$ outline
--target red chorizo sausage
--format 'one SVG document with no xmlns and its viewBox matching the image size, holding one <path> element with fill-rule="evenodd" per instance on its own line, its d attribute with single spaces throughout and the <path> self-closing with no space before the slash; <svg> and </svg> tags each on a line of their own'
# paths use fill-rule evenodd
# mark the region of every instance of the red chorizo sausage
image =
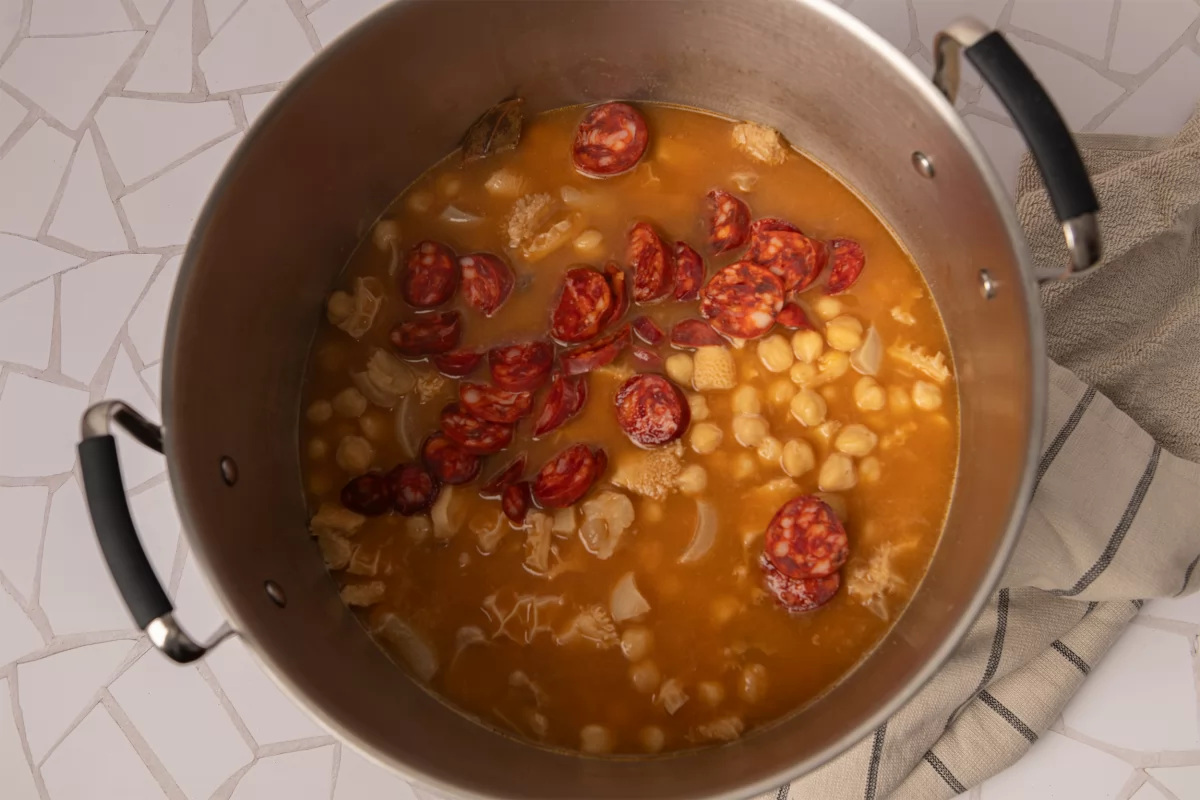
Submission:
<svg viewBox="0 0 1200 800">
<path fill-rule="evenodd" d="M 395 348 L 402 357 L 409 359 L 420 359 L 449 352 L 459 345 L 461 337 L 461 314 L 457 311 L 446 311 L 437 313 L 422 315 L 413 320 L 401 323 L 391 329 L 390 338 Z"/>
<path fill-rule="evenodd" d="M 436 241 L 426 240 L 418 243 L 411 248 L 407 256 L 405 268 L 399 277 L 399 289 L 406 302 L 418 308 L 429 308 L 442 304 L 451 298 L 458 283 L 459 267 L 453 251 L 445 245 Z"/>
<path fill-rule="evenodd" d="M 745 244 L 749 236 L 750 220 L 749 210 L 745 203 L 733 195 L 721 189 L 714 189 L 707 196 L 706 201 L 709 250 L 716 255 L 738 248 Z"/>
<path fill-rule="evenodd" d="M 700 313 L 717 332 L 733 338 L 752 339 L 764 335 L 771 329 L 783 304 L 783 286 L 780 279 L 764 268 L 747 262 L 738 262 L 719 270 L 701 291 Z"/>
<path fill-rule="evenodd" d="M 685 319 L 676 324 L 672 329 L 669 340 L 674 347 L 686 349 L 694 349 L 705 346 L 719 346 L 725 344 L 725 340 L 705 321 L 694 319 Z"/>
<path fill-rule="evenodd" d="M 584 444 L 575 444 L 550 459 L 542 468 L 533 481 L 532 492 L 534 498 L 541 507 L 567 507 L 582 498 L 599 475 L 597 456 Z"/>
<path fill-rule="evenodd" d="M 651 345 L 657 345 L 665 338 L 665 334 L 653 320 L 645 316 L 639 316 L 632 321 L 632 328 L 634 333 L 643 341 Z"/>
<path fill-rule="evenodd" d="M 463 447 L 467 452 L 477 455 L 490 455 L 504 449 L 513 441 L 514 425 L 492 422 L 481 419 L 464 410 L 457 404 L 450 404 L 443 409 L 440 419 L 441 428 L 445 435 Z"/>
<path fill-rule="evenodd" d="M 515 282 L 513 273 L 509 266 L 497 256 L 487 252 L 480 252 L 461 257 L 458 261 L 461 273 L 463 295 L 469 305 L 479 311 L 486 317 L 491 317 L 505 301 L 512 291 Z"/>
<path fill-rule="evenodd" d="M 760 560 L 760 565 L 764 574 L 764 582 L 768 590 L 780 605 L 790 612 L 795 613 L 807 612 L 816 609 L 830 601 L 839 589 L 841 581 L 840 574 L 836 572 L 824 577 L 800 579 L 790 578 L 775 567 L 764 555 Z"/>
<path fill-rule="evenodd" d="M 830 275 L 824 291 L 830 295 L 836 295 L 848 291 L 858 279 L 865 265 L 865 255 L 861 247 L 857 242 L 847 239 L 835 239 L 830 242 L 830 247 L 832 251 L 832 266 Z"/>
<path fill-rule="evenodd" d="M 746 255 L 746 261 L 765 267 L 782 280 L 785 291 L 791 293 L 804 291 L 818 278 L 828 258 L 827 248 L 824 243 L 792 230 L 763 230 L 754 235 Z"/>
<path fill-rule="evenodd" d="M 814 329 L 804 310 L 797 304 L 793 302 L 786 302 L 777 317 L 776 322 L 783 327 L 793 330 L 807 330 Z"/>
<path fill-rule="evenodd" d="M 506 488 L 520 479 L 524 472 L 527 460 L 527 454 L 521 453 L 482 486 L 480 490 L 480 495 L 486 498 L 499 497 Z"/>
<path fill-rule="evenodd" d="M 690 421 L 690 406 L 680 390 L 666 378 L 655 374 L 639 374 L 628 379 L 618 390 L 615 396 L 615 402 L 617 421 L 621 428 L 632 441 L 642 447 L 653 447 L 668 443 L 683 435 Z"/>
<path fill-rule="evenodd" d="M 652 303 L 661 299 L 669 293 L 673 287 L 675 266 L 673 252 L 667 248 L 651 225 L 645 222 L 639 222 L 629 231 L 628 254 L 629 261 L 634 271 L 633 290 L 633 300 L 639 304 Z"/>
<path fill-rule="evenodd" d="M 577 343 L 589 340 L 599 334 L 606 323 L 613 303 L 612 289 L 604 274 L 589 267 L 575 267 L 566 272 L 562 289 L 551 319 L 551 335 L 557 340 L 564 343 Z"/>
<path fill-rule="evenodd" d="M 467 350 L 455 350 L 450 352 L 432 357 L 432 364 L 444 375 L 451 378 L 460 378 L 464 377 L 474 370 L 482 360 L 483 354 Z"/>
<path fill-rule="evenodd" d="M 527 481 L 522 481 L 505 487 L 501 496 L 501 506 L 504 513 L 514 525 L 523 525 L 531 499 L 531 484 Z"/>
<path fill-rule="evenodd" d="M 590 108 L 577 128 L 573 146 L 573 162 L 579 172 L 592 177 L 608 177 L 628 171 L 636 165 L 646 151 L 648 143 L 648 130 L 644 119 L 636 109 L 624 103 L 609 102 Z"/>
<path fill-rule="evenodd" d="M 590 343 L 566 351 L 560 357 L 560 362 L 565 373 L 572 376 L 586 373 L 611 363 L 630 343 L 630 327 L 627 323 L 614 331 Z"/>
<path fill-rule="evenodd" d="M 678 301 L 691 301 L 697 299 L 705 277 L 705 267 L 702 257 L 686 242 L 680 241 L 675 244 L 675 276 L 674 299 Z"/>
<path fill-rule="evenodd" d="M 778 218 L 768 217 L 755 220 L 750 224 L 749 231 L 749 236 L 752 240 L 763 233 L 771 231 L 784 231 L 796 233 L 804 233 L 801 229 L 789 222 Z"/>
<path fill-rule="evenodd" d="M 468 483 L 478 475 L 481 467 L 481 459 L 448 437 L 442 431 L 437 431 L 426 439 L 421 448 L 421 456 L 423 461 L 435 477 L 446 484 L 457 485 Z"/>
<path fill-rule="evenodd" d="M 613 300 L 605 324 L 606 326 L 620 321 L 627 311 L 630 304 L 627 276 L 623 269 L 615 262 L 610 261 L 605 266 L 605 276 L 609 283 Z"/>
<path fill-rule="evenodd" d="M 440 483 L 420 464 L 400 464 L 388 473 L 394 510 L 402 515 L 410 516 L 428 509 L 434 502 L 440 490 Z"/>
<path fill-rule="evenodd" d="M 494 383 L 500 388 L 512 391 L 534 391 L 542 386 L 549 376 L 553 359 L 553 349 L 548 343 L 541 341 L 533 341 L 524 343 L 494 348 L 489 351 L 489 365 Z"/>
<path fill-rule="evenodd" d="M 550 388 L 535 419 L 533 430 L 534 439 L 559 427 L 578 412 L 583 407 L 579 400 L 580 386 L 585 385 L 585 377 L 565 377 L 562 372 L 555 372 L 552 377 Z"/>
<path fill-rule="evenodd" d="M 764 553 L 773 566 L 789 578 L 800 579 L 825 577 L 834 574 L 848 559 L 848 537 L 842 524 L 828 505 L 816 496 L 807 495 L 792 499 L 783 505 L 771 520 L 765 534 Z"/>
<path fill-rule="evenodd" d="M 353 512 L 367 516 L 377 516 L 385 513 L 392 508 L 393 498 L 387 477 L 381 473 L 374 471 L 354 477 L 341 489 L 340 500 L 342 505 Z"/>
<path fill-rule="evenodd" d="M 661 355 L 651 350 L 638 346 L 634 346 L 631 351 L 631 356 L 643 366 L 650 369 L 661 369 L 664 365 L 664 360 Z"/>
<path fill-rule="evenodd" d="M 512 424 L 532 412 L 533 394 L 529 392 L 512 392 L 486 385 L 470 383 L 461 383 L 459 389 L 460 404 L 473 415 L 484 420 L 497 423 Z"/>
</svg>

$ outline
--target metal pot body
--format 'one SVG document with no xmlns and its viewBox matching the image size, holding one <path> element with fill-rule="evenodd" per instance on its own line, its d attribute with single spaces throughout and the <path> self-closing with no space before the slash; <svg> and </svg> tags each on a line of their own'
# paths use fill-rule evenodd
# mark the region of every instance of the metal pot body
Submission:
<svg viewBox="0 0 1200 800">
<path fill-rule="evenodd" d="M 818 766 L 870 732 L 928 679 L 960 639 L 993 589 L 1019 527 L 1041 431 L 1044 383 L 1042 333 L 1027 253 L 1004 191 L 949 102 L 905 58 L 848 15 L 817 0 L 739 0 L 735 2 L 423 2 L 408 0 L 381 10 L 326 51 L 281 94 L 242 144 L 214 191 L 189 244 L 168 325 L 162 406 L 170 475 L 190 545 L 237 629 L 287 692 L 345 741 L 409 777 L 460 795 L 497 798 L 734 797 L 765 791 Z M 771 125 L 858 191 L 894 230 L 923 271 L 948 327 L 961 399 L 961 463 L 942 542 L 913 602 L 875 652 L 826 695 L 783 722 L 724 747 L 651 760 L 596 760 L 544 751 L 497 734 L 453 712 L 399 672 L 342 604 L 307 531 L 297 436 L 300 392 L 308 351 L 328 293 L 360 236 L 404 186 L 453 148 L 480 110 L 513 93 L 525 96 L 532 111 L 614 98 L 682 104 Z M 914 153 L 924 153 L 934 170 L 914 168 Z M 221 469 L 223 458 L 236 463 L 236 481 Z"/>
</svg>

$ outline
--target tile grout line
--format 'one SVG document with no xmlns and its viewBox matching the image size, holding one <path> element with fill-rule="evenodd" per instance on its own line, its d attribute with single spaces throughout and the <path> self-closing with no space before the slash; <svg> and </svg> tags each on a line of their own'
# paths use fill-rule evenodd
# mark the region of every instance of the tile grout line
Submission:
<svg viewBox="0 0 1200 800">
<path fill-rule="evenodd" d="M 94 121 L 89 126 L 105 186 L 108 195 L 126 239 L 126 244 L 130 251 L 134 250 L 136 246 L 136 238 L 123 205 L 118 201 L 124 189 L 124 184 L 121 179 L 98 125 Z"/>
<path fill-rule="evenodd" d="M 228 716 L 251 753 L 257 758 L 260 746 L 239 714 L 212 671 L 210 665 L 202 660 L 196 663 L 196 671 L 204 681 L 215 696 L 219 704 Z"/>
<path fill-rule="evenodd" d="M 112 717 L 114 722 L 124 735 L 136 753 L 169 800 L 189 800 L 165 766 L 107 688 L 101 691 L 101 698 L 98 704 L 103 706 Z"/>
<path fill-rule="evenodd" d="M 28 744 L 23 712 L 19 700 L 19 678 L 14 665 L 7 679 L 9 691 L 10 709 L 25 760 L 41 800 L 51 800 L 39 767 L 34 763 L 31 750 Z"/>
<path fill-rule="evenodd" d="M 134 193 L 189 161 L 201 155 L 212 148 L 243 132 L 235 127 L 215 138 L 208 141 L 147 176 L 127 185 L 116 199 L 117 202 Z"/>
<path fill-rule="evenodd" d="M 1109 68 L 1111 63 L 1111 59 L 1115 43 L 1123 0 L 1114 0 L 1113 7 L 1110 14 L 1109 27 L 1107 33 L 1103 61 L 1104 67 Z"/>
<path fill-rule="evenodd" d="M 301 0 L 285 0 L 303 31 L 314 54 L 318 53 L 324 48 L 315 30 L 308 17 L 308 12 L 303 6 Z"/>
</svg>

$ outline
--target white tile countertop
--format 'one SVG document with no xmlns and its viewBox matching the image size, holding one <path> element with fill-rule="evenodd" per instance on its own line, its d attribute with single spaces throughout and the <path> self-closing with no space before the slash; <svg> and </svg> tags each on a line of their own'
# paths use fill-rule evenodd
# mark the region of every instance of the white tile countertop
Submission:
<svg viewBox="0 0 1200 800">
<path fill-rule="evenodd" d="M 410 798 L 422 796 L 337 743 L 274 688 L 239 641 L 229 641 L 196 667 L 171 666 L 133 629 L 100 558 L 83 502 L 74 452 L 81 412 L 91 401 L 117 396 L 144 410 L 155 409 L 167 308 L 186 235 L 218 170 L 274 93 L 307 59 L 381 0 L 0 0 L 0 795 L 6 800 L 205 800 Z M 949 19 L 968 12 L 1004 31 L 1050 89 L 1074 130 L 1158 135 L 1175 131 L 1200 97 L 1200 0 L 849 0 L 843 3 L 929 71 L 931 36 Z M 1052 728 L 1020 763 L 969 793 L 984 800 L 1200 800 L 1200 723 L 1197 712 L 1197 635 L 1200 631 L 1200 598 L 1149 603 Z M 121 452 L 133 510 L 156 569 L 168 584 L 186 627 L 201 633 L 217 627 L 221 614 L 186 549 L 160 455 L 129 446 Z M 964 90 L 960 109 L 1010 187 L 1024 146 L 994 97 L 975 82 Z"/>
</svg>

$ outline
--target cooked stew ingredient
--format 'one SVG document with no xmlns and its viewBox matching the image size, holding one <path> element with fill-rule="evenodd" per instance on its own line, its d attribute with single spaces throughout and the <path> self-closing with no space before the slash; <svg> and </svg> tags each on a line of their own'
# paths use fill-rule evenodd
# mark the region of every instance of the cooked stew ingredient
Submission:
<svg viewBox="0 0 1200 800">
<path fill-rule="evenodd" d="M 612 103 L 553 111 L 523 121 L 519 101 L 490 109 L 468 133 L 463 149 L 428 171 L 397 199 L 352 257 L 314 344 L 301 427 L 312 535 L 347 604 L 409 674 L 468 715 L 532 742 L 594 754 L 647 754 L 726 742 L 800 709 L 853 668 L 889 630 L 919 584 L 938 540 L 954 480 L 957 455 L 957 399 L 945 330 L 919 273 L 883 223 L 845 186 L 766 127 L 674 107 Z"/>
</svg>

